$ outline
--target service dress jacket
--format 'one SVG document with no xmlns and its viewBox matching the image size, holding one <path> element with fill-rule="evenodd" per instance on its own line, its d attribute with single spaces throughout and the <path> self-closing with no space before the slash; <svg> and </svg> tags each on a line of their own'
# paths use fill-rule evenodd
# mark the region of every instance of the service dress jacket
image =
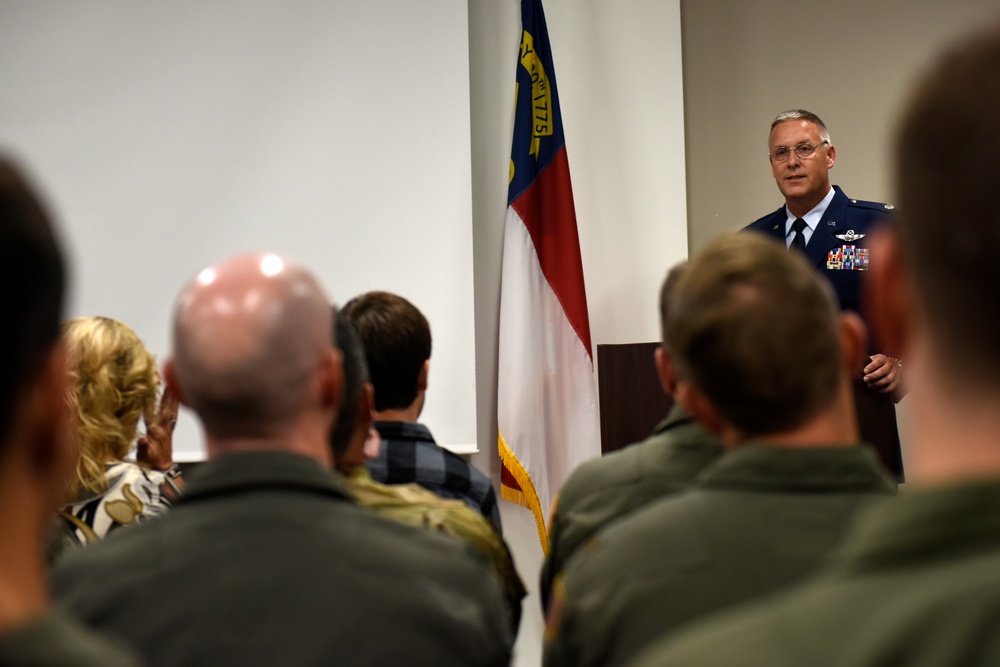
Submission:
<svg viewBox="0 0 1000 667">
<path fill-rule="evenodd" d="M 829 281 L 836 293 L 841 310 L 851 310 L 863 315 L 862 275 L 869 269 L 871 259 L 868 245 L 871 233 L 890 220 L 892 205 L 874 202 L 850 199 L 839 186 L 834 186 L 835 194 L 807 244 L 804 251 L 809 263 Z M 755 231 L 769 235 L 785 243 L 787 214 L 785 205 L 772 213 L 757 220 L 745 227 L 743 231 Z"/>
</svg>

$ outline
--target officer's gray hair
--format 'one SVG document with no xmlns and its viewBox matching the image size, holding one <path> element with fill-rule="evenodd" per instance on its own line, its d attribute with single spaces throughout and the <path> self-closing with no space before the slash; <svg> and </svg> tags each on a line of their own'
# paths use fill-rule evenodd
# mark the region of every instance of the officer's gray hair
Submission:
<svg viewBox="0 0 1000 667">
<path fill-rule="evenodd" d="M 824 122 L 815 114 L 809 111 L 801 109 L 791 109 L 778 114 L 775 118 L 770 127 L 769 138 L 771 133 L 777 125 L 785 121 L 794 120 L 800 120 L 812 123 L 820 130 L 820 140 L 828 143 L 831 141 L 830 135 Z"/>
</svg>

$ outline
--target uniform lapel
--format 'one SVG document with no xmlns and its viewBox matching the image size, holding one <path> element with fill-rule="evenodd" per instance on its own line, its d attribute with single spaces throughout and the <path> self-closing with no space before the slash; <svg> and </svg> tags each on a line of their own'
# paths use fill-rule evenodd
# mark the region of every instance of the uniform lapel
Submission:
<svg viewBox="0 0 1000 667">
<path fill-rule="evenodd" d="M 785 225 L 787 217 L 786 207 L 782 206 L 780 208 L 765 219 L 766 221 L 761 230 L 763 232 L 774 237 L 784 243 L 786 235 Z"/>
</svg>

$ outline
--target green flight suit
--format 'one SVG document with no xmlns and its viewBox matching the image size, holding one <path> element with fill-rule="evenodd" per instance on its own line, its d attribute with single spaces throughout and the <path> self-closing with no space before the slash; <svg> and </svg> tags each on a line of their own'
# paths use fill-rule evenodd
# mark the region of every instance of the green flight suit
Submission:
<svg viewBox="0 0 1000 667">
<path fill-rule="evenodd" d="M 50 612 L 40 617 L 19 625 L 4 629 L 0 636 L 0 665 L 15 667 L 135 667 L 141 664 L 138 658 L 111 641 L 86 629 L 75 620 L 60 612 Z"/>
<path fill-rule="evenodd" d="M 669 665 L 725 667 L 729 666 L 906 667 L 982 667 L 1000 665 L 1000 479 L 903 493 L 896 501 L 875 506 L 863 513 L 828 566 L 807 582 L 776 597 L 708 620 L 662 643 L 656 643 L 633 665 L 639 667 Z"/>
<path fill-rule="evenodd" d="M 679 405 L 675 405 L 649 438 L 603 457 L 585 462 L 576 469 L 561 489 L 550 525 L 549 548 L 541 573 L 541 593 L 543 608 L 547 608 L 552 584 L 576 550 L 602 527 L 653 501 L 686 488 L 699 473 L 722 453 L 722 444 L 688 417 Z"/>
<path fill-rule="evenodd" d="M 814 448 L 794 448 L 747 444 L 725 454 L 704 471 L 689 491 L 657 502 L 600 532 L 593 542 L 579 551 L 567 567 L 564 587 L 556 585 L 545 652 L 546 667 L 621 665 L 662 636 L 695 619 L 782 588 L 812 573 L 838 544 L 858 509 L 876 500 L 893 495 L 895 488 L 870 448 L 854 446 Z"/>
<path fill-rule="evenodd" d="M 494 571 L 503 585 L 509 612 L 511 628 L 516 633 L 521 615 L 521 602 L 527 592 L 517 572 L 508 546 L 489 520 L 461 500 L 443 498 L 417 484 L 384 484 L 374 481 L 364 465 L 360 465 L 342 477 L 346 489 L 357 502 L 383 516 L 453 537 L 468 547 L 468 552 Z"/>
<path fill-rule="evenodd" d="M 53 597 L 87 624 L 133 646 L 151 666 L 186 667 L 229 665 L 336 665 L 340 667 L 403 665 L 410 667 L 504 667 L 510 663 L 511 637 L 498 579 L 452 539 L 375 515 L 350 499 L 339 480 L 315 459 L 279 451 L 228 453 L 201 465 L 190 477 L 184 494 L 167 514 L 64 556 L 53 571 Z"/>
</svg>

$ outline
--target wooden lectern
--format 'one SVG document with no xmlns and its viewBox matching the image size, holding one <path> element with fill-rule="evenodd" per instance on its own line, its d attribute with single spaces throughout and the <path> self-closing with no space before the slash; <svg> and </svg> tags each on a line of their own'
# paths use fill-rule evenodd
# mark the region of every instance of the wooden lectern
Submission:
<svg viewBox="0 0 1000 667">
<path fill-rule="evenodd" d="M 655 427 L 667 414 L 673 403 L 672 397 L 664 393 L 657 374 L 654 359 L 654 351 L 659 346 L 657 342 L 597 346 L 602 453 L 607 453 L 644 439 L 650 435 Z"/>
</svg>

